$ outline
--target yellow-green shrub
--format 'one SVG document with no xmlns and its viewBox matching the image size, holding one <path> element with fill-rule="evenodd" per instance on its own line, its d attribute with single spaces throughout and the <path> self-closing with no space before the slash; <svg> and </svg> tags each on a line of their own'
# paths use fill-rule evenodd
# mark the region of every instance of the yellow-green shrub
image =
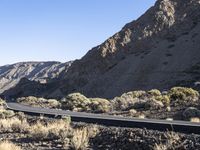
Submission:
<svg viewBox="0 0 200 150">
<path fill-rule="evenodd" d="M 170 104 L 170 100 L 169 96 L 165 95 L 160 95 L 162 96 L 157 96 L 156 95 L 155 100 L 160 101 L 165 105 L 169 105 Z"/>
<path fill-rule="evenodd" d="M 144 91 L 132 91 L 127 93 L 126 93 L 121 96 L 122 97 L 127 95 L 131 95 L 133 99 L 134 98 L 140 98 L 144 96 L 146 96 L 146 92 Z"/>
<path fill-rule="evenodd" d="M 191 88 L 181 87 L 175 87 L 171 89 L 170 90 L 168 93 L 168 94 L 170 98 L 170 99 L 177 100 L 175 99 L 184 100 L 196 100 L 199 96 L 199 95 L 198 91 L 195 90 Z"/>
<path fill-rule="evenodd" d="M 96 112 L 101 113 L 109 112 L 111 108 L 110 107 L 111 105 L 109 101 L 105 99 L 99 98 L 92 98 L 90 99 L 91 101 L 90 107 L 92 112 Z"/>
<path fill-rule="evenodd" d="M 64 98 L 61 102 L 62 108 L 64 109 L 75 110 L 82 111 L 86 111 L 90 110 L 89 106 L 91 103 L 90 99 L 89 99 L 83 95 L 79 93 L 74 93 L 70 94 Z"/>
<path fill-rule="evenodd" d="M 148 91 L 148 95 L 149 94 L 152 96 L 161 96 L 162 95 L 160 91 L 156 89 L 151 89 L 153 90 Z"/>
</svg>

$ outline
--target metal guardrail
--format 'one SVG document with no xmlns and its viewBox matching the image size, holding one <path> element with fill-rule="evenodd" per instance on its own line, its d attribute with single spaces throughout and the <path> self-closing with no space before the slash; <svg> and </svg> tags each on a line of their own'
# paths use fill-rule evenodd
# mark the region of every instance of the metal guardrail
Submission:
<svg viewBox="0 0 200 150">
<path fill-rule="evenodd" d="M 144 128 L 153 130 L 166 131 L 170 131 L 186 133 L 191 133 L 200 134 L 200 125 L 199 123 L 195 123 L 184 121 L 169 121 L 165 120 L 147 119 L 130 118 L 124 117 L 114 116 L 110 115 L 86 113 L 82 112 L 76 112 L 60 110 L 55 109 L 39 108 L 29 106 L 16 103 L 7 103 L 6 105 L 7 109 L 11 109 L 10 110 L 23 112 L 27 114 L 34 115 L 38 115 L 42 114 L 49 117 L 62 116 L 71 116 L 71 120 L 77 122 L 82 122 L 99 124 L 109 126 L 123 127 L 134 128 Z"/>
</svg>

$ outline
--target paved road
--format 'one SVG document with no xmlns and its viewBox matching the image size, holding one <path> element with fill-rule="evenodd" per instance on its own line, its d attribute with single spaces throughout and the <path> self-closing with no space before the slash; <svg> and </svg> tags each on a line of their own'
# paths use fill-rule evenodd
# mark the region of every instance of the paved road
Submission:
<svg viewBox="0 0 200 150">
<path fill-rule="evenodd" d="M 200 125 L 199 123 L 195 123 L 183 121 L 169 121 L 163 120 L 147 119 L 129 118 L 116 116 L 96 114 L 80 112 L 75 112 L 60 110 L 55 109 L 39 108 L 32 107 L 16 103 L 7 103 L 6 107 L 11 110 L 23 112 L 32 115 L 38 115 L 42 114 L 50 117 L 61 116 L 71 116 L 72 121 L 78 122 L 95 123 L 104 125 L 109 126 L 114 126 L 136 128 L 143 128 L 162 131 L 171 131 L 187 133 L 191 133 L 200 134 Z"/>
</svg>

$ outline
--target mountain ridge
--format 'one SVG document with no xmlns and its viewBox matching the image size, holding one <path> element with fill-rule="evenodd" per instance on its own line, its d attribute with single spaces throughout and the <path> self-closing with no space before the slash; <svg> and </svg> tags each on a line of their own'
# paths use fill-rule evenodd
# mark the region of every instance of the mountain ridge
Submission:
<svg viewBox="0 0 200 150">
<path fill-rule="evenodd" d="M 21 79 L 26 78 L 29 80 L 38 82 L 43 84 L 48 82 L 48 80 L 52 79 L 57 78 L 60 73 L 64 70 L 67 70 L 70 66 L 72 62 L 63 63 L 55 61 L 48 61 L 44 62 L 34 61 L 31 61 L 27 62 L 21 62 L 3 66 L 0 67 L 0 93 L 2 93 L 7 90 L 15 86 L 19 83 Z"/>
</svg>

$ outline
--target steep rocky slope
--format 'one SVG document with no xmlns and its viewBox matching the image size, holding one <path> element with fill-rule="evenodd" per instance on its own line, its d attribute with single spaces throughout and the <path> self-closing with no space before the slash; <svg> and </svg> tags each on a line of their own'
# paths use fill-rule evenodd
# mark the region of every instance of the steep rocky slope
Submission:
<svg viewBox="0 0 200 150">
<path fill-rule="evenodd" d="M 0 69 L 0 93 L 1 93 L 10 88 L 15 86 L 22 78 L 26 78 L 32 81 L 36 81 L 40 83 L 45 83 L 50 79 L 56 78 L 63 70 L 67 70 L 71 64 L 71 62 L 66 63 L 54 62 L 22 62 L 20 63 L 13 64 L 11 65 L 1 66 Z"/>
<path fill-rule="evenodd" d="M 128 91 L 141 89 L 144 90 L 155 88 L 162 90 L 167 89 L 171 87 L 180 85 L 185 86 L 193 86 L 195 82 L 198 83 L 200 70 L 200 0 L 158 0 L 155 5 L 149 9 L 146 13 L 136 20 L 131 22 L 124 26 L 122 30 L 111 37 L 103 43 L 89 51 L 82 59 L 75 61 L 68 71 L 63 71 L 59 78 L 54 84 L 54 91 L 58 91 L 64 95 L 73 92 L 81 92 L 87 96 L 104 97 L 110 98 L 121 94 Z M 52 88 L 52 82 L 51 85 L 46 85 Z M 13 88 L 11 91 L 14 92 Z"/>
</svg>

